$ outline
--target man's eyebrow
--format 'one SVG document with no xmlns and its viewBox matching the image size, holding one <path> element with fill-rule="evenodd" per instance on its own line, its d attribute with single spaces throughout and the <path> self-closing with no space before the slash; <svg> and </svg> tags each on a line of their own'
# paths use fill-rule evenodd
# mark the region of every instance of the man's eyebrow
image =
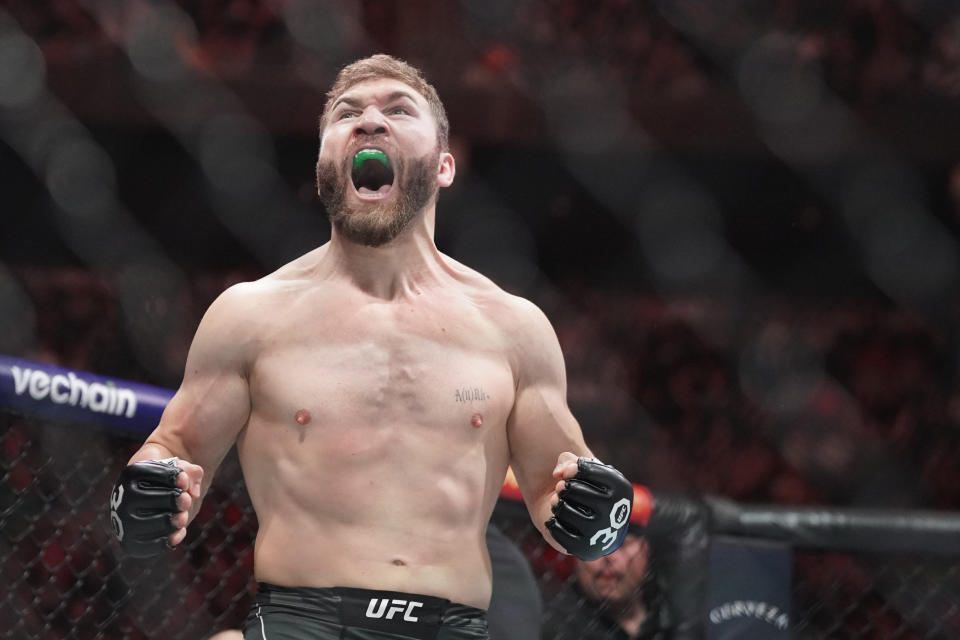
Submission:
<svg viewBox="0 0 960 640">
<path fill-rule="evenodd" d="M 392 102 L 401 99 L 405 98 L 416 104 L 416 100 L 411 93 L 405 91 L 399 90 L 391 93 L 387 98 L 387 102 Z"/>
<path fill-rule="evenodd" d="M 331 108 L 331 111 L 335 110 L 341 103 L 354 108 L 362 107 L 362 101 L 349 95 L 344 95 L 337 99 L 337 100 Z M 387 96 L 385 101 L 387 103 L 402 99 L 406 99 L 416 104 L 418 104 L 411 93 L 402 90 L 398 90 L 391 93 Z"/>
<path fill-rule="evenodd" d="M 352 107 L 357 107 L 361 104 L 359 100 L 348 96 L 340 96 L 331 108 L 331 112 L 338 107 L 342 103 Z"/>
</svg>

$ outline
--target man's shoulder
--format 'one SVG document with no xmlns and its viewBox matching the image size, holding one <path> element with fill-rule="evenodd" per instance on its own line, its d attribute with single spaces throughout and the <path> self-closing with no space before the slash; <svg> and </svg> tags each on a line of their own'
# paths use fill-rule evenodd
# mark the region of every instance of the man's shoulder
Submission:
<svg viewBox="0 0 960 640">
<path fill-rule="evenodd" d="M 454 275 L 462 291 L 476 303 L 478 307 L 495 316 L 502 323 L 509 324 L 518 323 L 522 325 L 545 318 L 538 306 L 528 299 L 505 290 L 487 276 L 447 256 L 444 256 L 448 267 Z"/>
<path fill-rule="evenodd" d="M 322 260 L 329 248 L 329 242 L 309 251 L 287 262 L 256 282 L 266 287 L 300 282 L 311 279 L 316 273 Z"/>
<path fill-rule="evenodd" d="M 289 301 L 295 289 L 301 286 L 295 281 L 271 274 L 258 279 L 235 283 L 222 291 L 206 310 L 201 326 L 231 334 L 237 337 L 254 337 L 266 326 L 271 324 L 277 317 L 282 317 L 281 311 Z"/>
<path fill-rule="evenodd" d="M 220 293 L 207 309 L 195 335 L 194 343 L 198 348 L 198 353 L 218 353 L 216 360 L 239 361 L 249 362 L 254 359 L 265 337 L 276 333 L 277 323 L 288 317 L 283 312 L 289 305 L 291 299 L 290 290 L 298 285 L 294 282 L 276 277 L 272 274 L 255 280 L 235 283 Z"/>
<path fill-rule="evenodd" d="M 263 309 L 257 310 L 257 304 L 274 302 L 278 298 L 317 284 L 309 278 L 309 266 L 313 251 L 283 265 L 272 272 L 257 279 L 235 283 L 223 291 L 215 301 L 214 306 L 228 307 L 235 312 L 242 313 L 247 312 L 260 313 Z"/>
<path fill-rule="evenodd" d="M 273 294 L 278 288 L 278 282 L 271 280 L 270 275 L 260 279 L 235 283 L 227 288 L 215 299 L 210 308 L 210 312 L 226 312 L 232 315 L 244 315 L 255 310 L 256 304 Z"/>
</svg>

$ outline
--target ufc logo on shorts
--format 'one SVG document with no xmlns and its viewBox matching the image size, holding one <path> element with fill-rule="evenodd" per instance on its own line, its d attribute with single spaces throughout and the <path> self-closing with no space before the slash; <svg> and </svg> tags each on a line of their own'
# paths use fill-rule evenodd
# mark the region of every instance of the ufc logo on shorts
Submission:
<svg viewBox="0 0 960 640">
<path fill-rule="evenodd" d="M 595 545 L 599 542 L 602 542 L 602 549 L 605 550 L 617 539 L 619 530 L 626 524 L 629 516 L 630 506 L 630 501 L 625 498 L 618 501 L 611 510 L 610 515 L 610 527 L 599 530 L 591 537 L 590 541 L 591 545 Z"/>
<path fill-rule="evenodd" d="M 403 620 L 409 622 L 418 622 L 418 617 L 412 615 L 413 610 L 423 606 L 423 602 L 411 601 L 400 599 L 386 599 L 372 598 L 369 603 L 366 612 L 366 617 L 377 619 L 383 618 L 391 621 L 397 613 L 403 612 Z"/>
</svg>

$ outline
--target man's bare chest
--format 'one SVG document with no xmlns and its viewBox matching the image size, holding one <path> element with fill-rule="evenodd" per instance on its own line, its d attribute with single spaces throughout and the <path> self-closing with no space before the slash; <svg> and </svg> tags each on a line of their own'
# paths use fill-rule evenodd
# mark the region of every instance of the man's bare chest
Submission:
<svg viewBox="0 0 960 640">
<path fill-rule="evenodd" d="M 515 386 L 509 355 L 499 328 L 489 319 L 471 310 L 446 310 L 397 307 L 338 310 L 334 313 L 287 318 L 262 344 L 252 368 L 250 384 L 253 415 L 272 423 L 294 421 L 301 410 L 307 412 L 312 423 L 330 428 L 375 429 L 393 424 L 420 425 L 431 430 L 453 424 L 475 427 L 478 419 L 488 427 L 504 424 L 512 406 Z"/>
</svg>

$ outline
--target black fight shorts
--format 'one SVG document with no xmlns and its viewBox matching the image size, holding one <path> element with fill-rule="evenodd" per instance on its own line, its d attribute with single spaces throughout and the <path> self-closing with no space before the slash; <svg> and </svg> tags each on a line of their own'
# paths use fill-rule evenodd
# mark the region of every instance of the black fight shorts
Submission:
<svg viewBox="0 0 960 640">
<path fill-rule="evenodd" d="M 474 607 L 453 603 L 448 600 L 408 593 L 336 587 L 331 588 L 283 587 L 260 582 L 258 594 L 244 623 L 243 640 L 489 640 L 486 612 Z"/>
</svg>

